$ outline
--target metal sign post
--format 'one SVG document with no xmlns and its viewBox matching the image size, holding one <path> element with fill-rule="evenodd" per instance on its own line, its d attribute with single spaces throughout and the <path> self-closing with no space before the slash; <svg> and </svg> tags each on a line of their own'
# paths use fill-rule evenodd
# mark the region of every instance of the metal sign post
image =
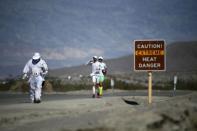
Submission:
<svg viewBox="0 0 197 131">
<path fill-rule="evenodd" d="M 113 78 L 111 78 L 110 83 L 112 90 L 112 95 L 114 95 L 114 86 L 115 84 Z"/>
<path fill-rule="evenodd" d="M 149 104 L 152 103 L 152 72 L 150 72 L 152 71 L 148 72 L 148 102 Z"/>
<path fill-rule="evenodd" d="M 174 79 L 174 85 L 173 96 L 175 96 L 176 88 L 177 80 L 177 76 L 175 74 Z"/>
<path fill-rule="evenodd" d="M 135 40 L 134 43 L 134 71 L 148 71 L 148 103 L 152 103 L 152 71 L 165 71 L 166 66 L 166 62 L 165 41 L 163 40 Z"/>
</svg>

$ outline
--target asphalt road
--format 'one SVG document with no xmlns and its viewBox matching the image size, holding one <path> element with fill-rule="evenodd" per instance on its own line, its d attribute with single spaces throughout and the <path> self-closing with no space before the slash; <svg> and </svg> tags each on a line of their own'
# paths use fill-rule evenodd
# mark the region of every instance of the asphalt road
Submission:
<svg viewBox="0 0 197 131">
<path fill-rule="evenodd" d="M 0 96 L 0 106 L 3 105 L 11 104 L 24 103 L 29 103 L 29 97 L 28 93 L 7 93 L 9 92 L 3 93 L 1 91 Z M 47 101 L 60 100 L 64 100 L 69 99 L 67 100 L 74 99 L 78 99 L 91 98 L 91 95 L 93 94 L 84 93 L 82 94 L 78 93 L 74 94 L 64 93 L 53 93 L 51 94 L 43 94 L 42 99 L 42 101 Z M 147 91 L 145 90 L 140 90 L 136 91 L 130 91 L 118 92 L 114 92 L 114 94 L 111 93 L 113 92 L 105 92 L 103 97 L 107 97 L 118 96 L 122 97 L 123 96 L 147 96 Z M 153 96 L 160 96 L 173 97 L 173 91 L 153 91 Z M 193 91 L 176 91 L 176 96 L 185 95 L 190 93 Z M 90 90 L 89 92 L 91 92 Z"/>
</svg>

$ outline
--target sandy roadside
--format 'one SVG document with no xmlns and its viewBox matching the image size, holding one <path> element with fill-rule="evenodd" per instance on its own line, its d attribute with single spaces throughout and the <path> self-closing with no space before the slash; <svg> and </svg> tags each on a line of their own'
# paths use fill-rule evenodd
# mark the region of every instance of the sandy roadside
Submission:
<svg viewBox="0 0 197 131">
<path fill-rule="evenodd" d="M 25 131 L 29 130 L 34 131 L 56 131 L 79 130 L 99 130 L 103 131 L 114 130 L 121 131 L 119 130 L 144 131 L 148 130 L 173 131 L 183 131 L 188 130 L 188 131 L 197 129 L 197 93 L 193 93 L 188 95 L 173 97 L 154 97 L 152 105 L 147 104 L 147 97 L 140 96 L 130 97 L 123 97 L 127 100 L 132 102 L 136 102 L 140 105 L 131 105 L 124 102 L 121 97 L 110 97 L 98 99 L 90 99 L 92 98 L 83 99 L 65 100 L 47 101 L 40 104 L 23 103 L 17 104 L 13 104 L 0 106 L 0 131 Z"/>
</svg>

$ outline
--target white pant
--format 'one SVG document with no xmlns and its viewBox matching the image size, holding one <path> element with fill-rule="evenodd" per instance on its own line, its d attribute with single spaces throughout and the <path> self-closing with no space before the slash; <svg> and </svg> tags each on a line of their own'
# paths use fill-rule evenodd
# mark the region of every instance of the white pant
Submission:
<svg viewBox="0 0 197 131">
<path fill-rule="evenodd" d="M 98 84 L 99 82 L 99 77 L 101 76 L 97 75 L 92 75 L 92 82 Z"/>
<path fill-rule="evenodd" d="M 41 94 L 42 86 L 43 78 L 39 75 L 37 76 L 31 76 L 30 81 L 29 79 L 30 83 L 30 98 L 32 101 L 35 100 L 41 100 Z"/>
</svg>

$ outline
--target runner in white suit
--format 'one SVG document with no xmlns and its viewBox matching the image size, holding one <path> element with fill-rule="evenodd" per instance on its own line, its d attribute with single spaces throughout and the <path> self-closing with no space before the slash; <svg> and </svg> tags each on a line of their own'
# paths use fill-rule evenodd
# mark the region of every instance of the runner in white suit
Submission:
<svg viewBox="0 0 197 131">
<path fill-rule="evenodd" d="M 100 69 L 100 64 L 97 59 L 97 56 L 93 56 L 93 62 L 92 60 L 88 62 L 88 65 L 92 65 L 92 71 L 90 75 L 92 77 L 93 87 L 92 86 L 93 93 L 92 97 L 95 98 L 96 93 L 96 89 L 98 89 L 99 83 L 99 77 L 101 72 Z"/>
<path fill-rule="evenodd" d="M 46 62 L 42 59 L 41 58 L 40 54 L 36 52 L 32 58 L 32 59 L 29 60 L 25 66 L 23 70 L 23 79 L 24 79 L 29 76 L 30 90 L 30 98 L 33 104 L 34 103 L 40 103 L 41 101 L 41 93 L 43 82 L 45 81 L 44 78 L 45 76 L 48 72 L 48 68 Z"/>
</svg>

